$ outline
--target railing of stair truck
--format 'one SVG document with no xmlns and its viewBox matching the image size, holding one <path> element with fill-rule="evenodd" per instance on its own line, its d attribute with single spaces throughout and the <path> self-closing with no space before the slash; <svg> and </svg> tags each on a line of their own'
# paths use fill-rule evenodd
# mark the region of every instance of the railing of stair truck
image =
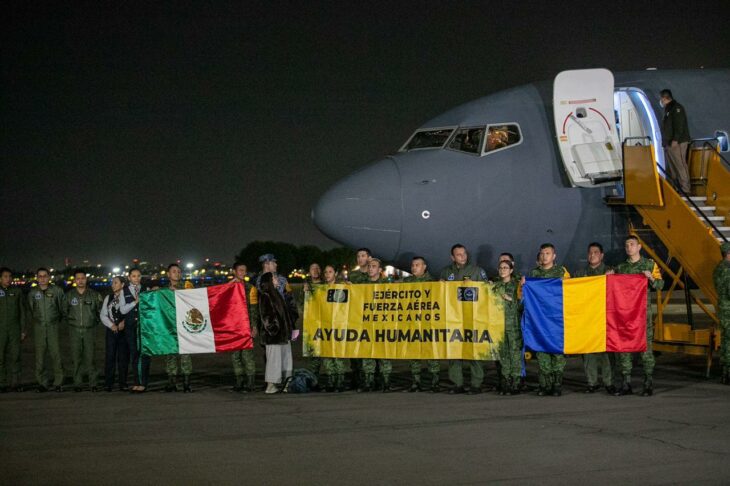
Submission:
<svg viewBox="0 0 730 486">
<path fill-rule="evenodd" d="M 716 153 L 725 164 L 726 168 L 730 168 L 730 162 L 717 150 L 717 146 L 718 140 L 715 138 L 702 138 L 700 139 L 695 139 L 691 141 L 688 146 L 688 154 L 690 149 L 693 145 L 697 143 L 702 142 L 702 148 L 709 148 L 717 152 Z M 727 237 L 721 232 L 718 229 L 712 222 L 708 220 L 703 213 L 703 218 L 707 221 L 723 241 L 727 243 L 728 241 Z M 689 160 L 687 156 L 687 160 Z"/>
<path fill-rule="evenodd" d="M 704 221 L 709 225 L 724 242 L 729 242 L 725 236 L 691 198 L 691 196 L 684 192 L 681 188 L 677 180 L 670 176 L 664 168 L 657 163 L 656 166 L 663 176 L 667 180 L 672 184 L 673 188 L 691 204 Z M 651 145 L 652 141 L 650 136 L 637 136 L 635 137 L 626 137 L 622 143 L 622 165 L 624 164 L 625 158 L 624 150 L 628 140 L 648 140 Z M 716 138 L 708 138 L 706 139 L 697 139 L 693 140 L 689 143 L 689 147 L 698 142 L 702 142 L 704 147 L 706 146 L 715 149 L 711 142 L 717 142 Z M 730 167 L 730 163 L 719 152 L 718 155 Z M 625 174 L 625 165 L 624 172 Z"/>
</svg>

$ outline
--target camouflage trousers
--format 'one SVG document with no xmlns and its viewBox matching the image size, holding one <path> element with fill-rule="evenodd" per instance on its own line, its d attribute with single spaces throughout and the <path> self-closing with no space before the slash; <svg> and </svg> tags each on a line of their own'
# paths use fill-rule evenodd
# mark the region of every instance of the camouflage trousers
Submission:
<svg viewBox="0 0 730 486">
<path fill-rule="evenodd" d="M 308 369 L 315 375 L 319 376 L 321 370 L 323 374 L 328 376 L 344 374 L 346 368 L 345 363 L 345 359 L 341 358 L 332 358 L 310 357 L 308 361 Z"/>
<path fill-rule="evenodd" d="M 548 389 L 557 384 L 559 387 L 562 383 L 562 377 L 566 363 L 565 355 L 561 354 L 555 354 L 538 352 L 536 354 L 539 370 L 539 374 L 538 376 L 540 387 Z"/>
<path fill-rule="evenodd" d="M 180 369 L 183 375 L 188 377 L 192 372 L 192 360 L 190 355 L 186 354 L 182 354 L 178 355 L 167 355 L 166 358 L 166 366 L 165 366 L 168 378 L 173 379 L 178 376 L 178 369 Z M 178 356 L 180 364 L 178 368 Z"/>
<path fill-rule="evenodd" d="M 730 367 L 730 303 L 724 302 L 719 305 L 718 316 L 720 320 L 721 339 L 720 346 L 720 360 L 721 366 Z"/>
<path fill-rule="evenodd" d="M 652 377 L 655 365 L 655 359 L 653 353 L 653 345 L 654 329 L 652 316 L 650 314 L 647 318 L 647 326 L 646 333 L 647 347 L 646 351 L 641 353 L 641 359 L 645 376 Z M 618 359 L 618 370 L 624 378 L 631 376 L 633 365 L 633 353 L 618 353 L 617 357 Z"/>
<path fill-rule="evenodd" d="M 255 376 L 256 369 L 254 349 L 246 349 L 233 352 L 231 355 L 234 374 L 236 377 L 249 376 Z"/>
<path fill-rule="evenodd" d="M 380 372 L 383 377 L 389 377 L 392 371 L 392 363 L 390 360 L 382 359 L 362 359 L 362 369 L 365 376 L 371 376 L 375 374 L 377 365 L 381 366 L 380 367 Z"/>
<path fill-rule="evenodd" d="M 428 372 L 433 376 L 439 376 L 441 369 L 441 365 L 439 360 L 426 360 Z M 421 360 L 410 360 L 410 367 L 411 373 L 414 379 L 419 379 L 422 371 L 422 364 Z"/>
<path fill-rule="evenodd" d="M 599 367 L 600 371 L 602 384 L 607 387 L 612 386 L 613 382 L 611 357 L 613 353 L 592 353 L 583 355 L 583 362 L 588 386 L 598 386 Z"/>
<path fill-rule="evenodd" d="M 512 378 L 516 379 L 521 377 L 523 364 L 522 355 L 523 341 L 520 329 L 514 330 L 506 330 L 502 341 L 499 347 L 499 352 L 501 367 L 501 374 L 506 379 Z"/>
</svg>

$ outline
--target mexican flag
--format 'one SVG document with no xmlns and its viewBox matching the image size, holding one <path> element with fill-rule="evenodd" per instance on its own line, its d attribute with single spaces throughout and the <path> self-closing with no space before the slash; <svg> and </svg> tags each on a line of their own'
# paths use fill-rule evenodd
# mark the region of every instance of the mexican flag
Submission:
<svg viewBox="0 0 730 486">
<path fill-rule="evenodd" d="M 148 355 L 214 353 L 253 348 L 244 285 L 234 282 L 225 284 L 196 289 L 177 290 L 165 289 L 141 293 L 139 303 L 139 322 L 141 333 L 141 353 Z"/>
</svg>

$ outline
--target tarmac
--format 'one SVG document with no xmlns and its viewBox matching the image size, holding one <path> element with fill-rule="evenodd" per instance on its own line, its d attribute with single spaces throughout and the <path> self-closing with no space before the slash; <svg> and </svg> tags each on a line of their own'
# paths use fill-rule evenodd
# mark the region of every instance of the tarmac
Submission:
<svg viewBox="0 0 730 486">
<path fill-rule="evenodd" d="M 395 385 L 402 389 L 391 394 L 354 392 L 265 395 L 261 390 L 263 365 L 259 362 L 258 393 L 231 393 L 232 372 L 228 355 L 194 355 L 193 394 L 159 392 L 165 380 L 163 358 L 154 358 L 151 390 L 145 394 L 73 392 L 68 384 L 65 393 L 27 391 L 0 395 L 0 477 L 6 485 L 37 484 L 313 484 L 586 484 L 730 484 L 730 387 L 719 384 L 718 378 L 704 379 L 704 359 L 664 354 L 657 358 L 654 397 L 612 397 L 603 392 L 585 394 L 581 358 L 569 358 L 563 397 L 538 397 L 533 393 L 503 397 L 489 391 L 476 396 L 402 392 L 409 380 L 407 363 L 396 362 Z M 32 346 L 24 344 L 24 383 L 33 384 Z M 537 364 L 529 362 L 527 382 L 534 385 Z M 494 385 L 497 373 L 491 362 L 487 367 L 487 382 Z M 635 370 L 634 389 L 641 390 L 640 365 Z M 304 366 L 297 344 L 295 367 Z M 103 360 L 101 332 L 97 363 Z M 441 385 L 448 385 L 444 366 Z"/>
</svg>

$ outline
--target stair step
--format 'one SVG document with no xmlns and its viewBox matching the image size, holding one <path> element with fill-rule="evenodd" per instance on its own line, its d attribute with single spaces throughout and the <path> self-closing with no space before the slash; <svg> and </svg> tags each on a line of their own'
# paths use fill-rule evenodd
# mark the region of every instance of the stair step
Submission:
<svg viewBox="0 0 730 486">
<path fill-rule="evenodd" d="M 707 219 L 714 222 L 717 221 L 724 221 L 725 219 L 725 217 L 721 216 L 707 216 Z"/>
<path fill-rule="evenodd" d="M 696 207 L 694 206 L 690 206 L 690 207 L 694 212 L 698 209 L 704 213 L 709 212 L 713 212 L 716 210 L 716 206 L 700 206 Z"/>
<path fill-rule="evenodd" d="M 705 196 L 694 196 L 690 197 L 690 199 L 695 202 L 705 202 L 707 199 L 707 197 Z M 682 199 L 687 202 L 687 198 L 683 196 Z"/>
<path fill-rule="evenodd" d="M 718 231 L 723 232 L 721 233 L 730 232 L 730 226 L 718 226 L 720 227 L 716 227 Z"/>
</svg>

